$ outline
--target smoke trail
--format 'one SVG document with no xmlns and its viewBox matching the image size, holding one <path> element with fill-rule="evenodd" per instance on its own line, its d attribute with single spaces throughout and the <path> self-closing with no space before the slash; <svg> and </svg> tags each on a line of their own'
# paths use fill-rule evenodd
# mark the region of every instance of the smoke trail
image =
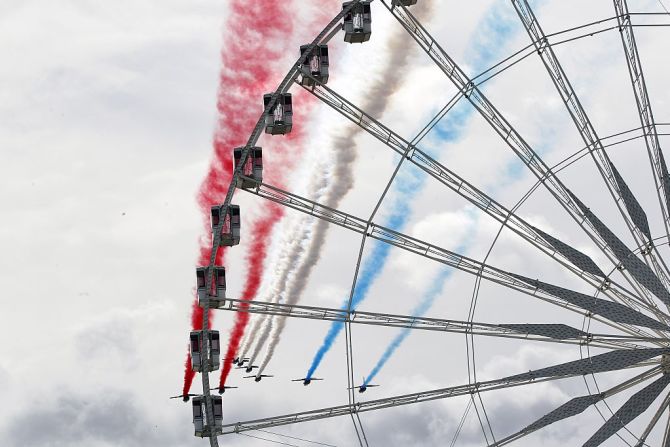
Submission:
<svg viewBox="0 0 670 447">
<path fill-rule="evenodd" d="M 260 41 L 266 45 L 262 48 L 267 50 L 270 41 L 275 49 L 278 42 L 287 46 L 287 39 L 273 34 L 282 29 L 282 22 L 292 18 L 302 27 L 305 34 L 313 36 L 333 12 L 325 9 L 323 3 L 319 4 L 317 10 L 308 10 L 308 5 L 302 5 L 309 15 L 308 19 L 289 13 L 292 9 L 283 4 L 266 0 L 257 9 L 256 14 L 262 15 L 262 31 L 272 35 Z M 283 214 L 284 208 L 273 203 L 270 207 L 276 216 L 267 221 L 268 229 L 259 228 L 252 229 L 251 235 L 259 239 L 248 253 L 250 265 L 243 298 L 254 299 L 261 283 L 261 276 L 268 246 L 268 236 L 273 226 Z M 220 387 L 224 386 L 232 366 L 232 361 L 239 350 L 239 344 L 249 319 L 249 314 L 245 312 L 237 312 L 229 343 L 220 377 Z M 293 132 L 287 136 L 287 140 L 295 142 L 303 137 L 304 129 L 308 126 L 300 126 L 300 123 L 305 123 L 314 100 L 303 92 L 299 92 L 294 97 L 294 103 L 298 98 L 301 106 L 294 111 L 294 123 Z M 282 53 L 298 54 L 298 46 L 278 48 L 276 56 L 262 54 L 250 48 L 249 42 L 242 42 L 245 59 L 251 53 L 264 68 L 269 60 L 278 59 Z M 290 146 L 286 145 L 283 149 L 290 157 L 284 157 L 276 164 L 282 174 L 292 169 L 292 162 L 300 152 L 300 148 L 294 144 Z M 246 32 L 259 21 L 254 16 L 254 23 L 240 25 Z M 272 183 L 282 185 L 283 175 L 275 179 L 269 178 Z M 255 28 L 248 36 L 256 40 L 259 29 Z M 249 8 L 249 4 L 240 2 L 241 8 Z M 292 49 L 296 53 L 289 53 Z M 250 93 L 245 91 L 245 96 Z M 265 27 L 275 27 L 270 29 Z"/>
<path fill-rule="evenodd" d="M 410 211 L 407 205 L 416 193 L 425 184 L 426 175 L 416 167 L 412 165 L 405 171 L 407 174 L 398 178 L 394 186 L 397 191 L 391 207 L 394 211 L 384 226 L 401 231 L 406 223 Z M 511 16 L 502 12 L 499 7 L 494 7 L 484 21 L 491 33 L 484 33 L 483 39 L 488 39 L 484 43 L 476 42 L 475 47 L 476 58 L 475 65 L 475 71 L 481 70 L 492 61 L 500 46 L 501 39 L 509 37 L 511 33 Z M 389 245 L 378 242 L 363 266 L 351 304 L 352 310 L 365 298 L 372 282 L 378 277 L 385 264 L 390 249 Z M 449 113 L 447 123 L 439 129 L 440 140 L 445 143 L 453 141 L 459 138 L 463 126 L 472 113 L 472 108 L 465 108 L 462 103 Z M 325 355 L 330 349 L 344 326 L 342 322 L 333 322 L 321 345 L 317 351 L 310 365 L 306 377 L 310 379 Z M 342 309 L 347 309 L 345 304 Z M 405 334 L 400 341 L 404 340 Z M 432 151 L 427 151 L 432 155 Z"/>
<path fill-rule="evenodd" d="M 374 242 L 373 250 L 364 263 L 351 301 L 351 309 L 355 309 L 365 298 L 374 282 L 381 273 L 390 252 L 391 245 L 379 242 Z M 420 187 L 423 182 L 416 176 L 401 173 L 397 184 L 398 194 L 394 201 L 393 212 L 389 217 L 385 226 L 395 229 L 403 229 L 410 215 L 410 210 L 408 204 L 415 188 Z M 308 370 L 306 377 L 311 377 L 325 355 L 329 350 L 344 326 L 343 322 L 333 322 L 330 327 Z M 349 300 L 345 300 L 341 308 L 347 310 Z"/>
<path fill-rule="evenodd" d="M 267 65 L 267 61 L 281 58 L 284 49 L 268 46 L 266 42 L 283 42 L 293 29 L 288 12 L 282 5 L 270 0 L 260 0 L 253 2 L 233 0 L 224 33 L 224 46 L 221 53 L 223 67 L 221 71 L 217 98 L 218 120 L 213 143 L 214 155 L 201 186 L 197 198 L 203 220 L 204 233 L 200 238 L 198 265 L 208 265 L 211 254 L 209 220 L 211 204 L 221 203 L 224 199 L 233 171 L 231 149 L 244 144 L 258 117 L 260 98 L 270 86 L 277 83 Z M 265 210 L 257 223 L 252 226 L 252 231 L 258 231 L 254 244 L 265 250 L 265 239 L 282 212 L 273 207 Z M 259 277 L 263 261 L 262 257 L 250 257 L 247 275 L 246 291 L 255 293 L 254 278 Z M 194 330 L 202 329 L 203 310 L 199 307 L 195 296 L 191 313 L 191 325 Z M 195 374 L 190 367 L 190 357 L 187 353 L 184 376 L 183 395 L 189 392 Z M 246 320 L 238 318 L 234 325 L 231 341 L 239 338 Z M 217 265 L 223 265 L 225 250 L 223 246 L 217 256 Z M 213 314 L 209 314 L 210 328 Z M 255 54 L 253 58 L 248 57 L 248 53 Z"/>
<path fill-rule="evenodd" d="M 268 210 L 267 214 L 256 222 L 252 231 L 254 238 L 247 254 L 247 259 L 249 263 L 249 267 L 244 290 L 242 294 L 243 299 L 253 299 L 257 292 L 261 282 L 263 262 L 266 256 L 269 242 L 268 236 L 272 228 L 283 213 L 284 208 L 278 204 L 272 203 L 266 209 Z M 231 330 L 230 338 L 228 348 L 224 357 L 222 370 L 220 378 L 220 387 L 224 386 L 228 375 L 232 367 L 232 362 L 239 347 L 239 343 L 243 335 L 245 327 L 249 318 L 249 312 L 237 312 L 233 328 Z M 243 304 L 241 306 L 242 310 L 249 305 Z"/>
<path fill-rule="evenodd" d="M 486 25 L 492 30 L 490 37 L 487 37 L 491 40 L 483 44 L 479 43 L 479 55 L 476 66 L 480 69 L 484 66 L 489 64 L 492 59 L 496 56 L 501 40 L 509 37 L 511 34 L 509 23 L 503 20 L 499 20 L 500 16 L 494 10 L 485 20 Z M 432 306 L 435 300 L 439 297 L 446 282 L 452 274 L 453 269 L 448 269 L 440 272 L 432 282 L 432 286 L 426 291 L 420 302 L 412 312 L 411 315 L 416 316 L 423 316 Z M 386 348 L 369 374 L 364 377 L 364 385 L 369 384 L 381 370 L 410 333 L 411 328 L 402 328 L 392 340 Z M 460 246 L 456 248 L 456 252 L 462 253 L 468 244 L 467 241 L 472 235 L 472 229 L 464 238 Z M 448 131 L 446 135 L 447 140 L 455 138 L 455 136 Z M 492 16 L 497 19 L 492 21 Z M 495 46 L 490 44 L 495 41 Z M 515 160 L 514 164 L 520 163 Z M 472 210 L 468 214 L 472 215 Z M 471 216 L 476 220 L 476 216 Z"/>
<path fill-rule="evenodd" d="M 316 169 L 313 179 L 323 179 L 312 190 L 323 191 L 322 197 L 316 200 L 336 209 L 344 197 L 354 186 L 353 166 L 357 158 L 355 139 L 363 130 L 356 126 L 349 126 L 343 134 L 335 138 L 332 154 L 334 155 L 330 165 L 334 167 L 328 176 Z M 405 77 L 405 70 L 408 66 L 408 57 L 414 45 L 412 40 L 401 29 L 395 29 L 389 40 L 389 57 L 380 77 L 371 87 L 362 103 L 362 108 L 373 116 L 381 116 L 385 110 L 392 95 L 400 86 Z M 306 231 L 300 236 L 300 248 L 307 247 L 303 254 L 296 249 L 291 256 L 296 267 L 290 272 L 291 278 L 288 284 L 282 281 L 278 286 L 282 287 L 280 294 L 284 296 L 287 304 L 294 304 L 298 302 L 306 287 L 313 268 L 320 261 L 321 250 L 325 241 L 329 224 L 321 219 L 316 222 L 307 216 L 304 220 L 312 226 L 312 232 Z M 259 346 L 269 337 L 269 342 L 263 362 L 259 370 L 260 375 L 272 358 L 286 323 L 286 316 L 275 317 L 272 327 L 267 322 L 264 331 L 265 338 L 259 338 Z M 424 1 L 417 5 L 415 12 L 419 17 L 427 16 L 432 11 L 433 1 Z M 405 213 L 397 214 L 397 219 L 404 219 Z M 327 176 L 327 181 L 323 183 Z"/>
<path fill-rule="evenodd" d="M 451 275 L 453 271 L 452 269 L 447 269 L 440 272 L 432 282 L 431 287 L 427 290 L 419 304 L 412 310 L 411 315 L 416 316 L 422 316 L 428 311 L 434 302 L 440 295 L 445 283 Z M 403 328 L 389 344 L 369 374 L 364 378 L 364 385 L 368 385 L 375 377 L 409 334 L 410 334 L 411 328 Z M 464 248 L 464 246 L 459 246 L 456 251 L 461 252 Z"/>
<path fill-rule="evenodd" d="M 287 256 L 295 244 L 295 240 L 289 240 L 284 246 L 275 265 L 274 275 L 271 277 L 276 278 L 275 285 L 269 292 L 265 290 L 263 301 L 278 302 L 280 299 L 276 284 L 283 284 L 287 279 L 289 271 L 290 261 Z M 265 315 L 255 315 L 252 325 L 246 332 L 246 340 L 241 345 L 241 349 L 239 355 L 243 359 L 252 348 L 257 338 L 262 327 L 264 327 L 269 317 Z M 287 239 L 287 236 L 295 234 L 295 225 L 292 225 L 285 233 L 284 239 Z M 250 366 L 256 357 L 258 348 L 250 358 Z M 265 337 L 261 335 L 261 340 Z"/>
<path fill-rule="evenodd" d="M 284 302 L 287 294 L 287 283 L 294 272 L 303 263 L 306 249 L 312 239 L 314 222 L 311 218 L 301 215 L 295 225 L 285 233 L 281 244 L 282 252 L 278 261 L 272 284 L 265 293 L 266 300 L 273 302 Z M 273 325 L 273 319 L 269 316 L 259 320 L 255 328 L 258 332 L 256 345 L 250 358 L 250 365 L 256 359 L 271 332 Z M 328 185 L 335 185 L 337 180 L 330 181 L 331 176 L 324 174 L 320 176 L 315 176 L 310 179 L 308 190 L 315 191 L 315 200 L 324 201 L 324 194 Z M 311 172 L 325 172 L 326 168 L 322 161 L 319 165 L 321 169 L 310 169 Z M 251 343 L 245 351 L 252 348 Z"/>
</svg>

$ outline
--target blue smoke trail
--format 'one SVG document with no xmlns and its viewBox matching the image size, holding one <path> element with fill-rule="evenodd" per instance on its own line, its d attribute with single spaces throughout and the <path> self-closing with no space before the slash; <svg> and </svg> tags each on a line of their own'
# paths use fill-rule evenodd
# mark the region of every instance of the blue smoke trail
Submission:
<svg viewBox="0 0 670 447">
<path fill-rule="evenodd" d="M 433 303 L 440 295 L 445 283 L 452 274 L 453 269 L 449 268 L 441 271 L 434 280 L 431 287 L 427 290 L 419 304 L 412 310 L 411 315 L 416 316 L 422 316 L 429 310 Z M 410 333 L 411 328 L 403 328 L 389 344 L 371 371 L 364 379 L 364 385 L 368 385 L 385 365 L 389 359 Z M 457 248 L 456 252 L 460 252 L 465 248 L 464 245 Z"/>
<path fill-rule="evenodd" d="M 395 193 L 391 207 L 393 211 L 387 218 L 383 226 L 399 231 L 403 230 L 411 214 L 410 205 L 412 197 L 423 187 L 427 177 L 418 167 L 412 165 L 399 173 L 393 189 Z M 366 297 L 373 283 L 381 273 L 390 253 L 391 245 L 375 241 L 373 250 L 363 263 L 351 302 L 351 309 L 355 309 Z M 345 325 L 341 322 L 333 322 L 322 343 L 314 357 L 307 373 L 306 377 L 310 379 L 324 357 Z M 465 107 L 458 107 L 452 111 L 453 115 L 448 125 L 449 129 L 444 131 L 444 140 L 453 141 L 460 135 L 460 130 L 469 113 Z M 346 310 L 348 303 L 346 299 L 341 308 Z"/>
<path fill-rule="evenodd" d="M 483 21 L 484 34 L 475 43 L 472 51 L 475 55 L 473 72 L 481 71 L 491 64 L 502 46 L 501 42 L 513 34 L 513 28 L 508 11 L 501 9 L 500 3 L 489 10 Z M 403 230 L 410 215 L 411 198 L 423 187 L 427 177 L 418 167 L 411 165 L 401 171 L 394 185 L 394 198 L 390 208 L 394 210 L 383 225 L 397 231 Z M 381 273 L 388 257 L 391 246 L 381 242 L 375 242 L 374 248 L 363 264 L 351 303 L 352 310 L 365 299 L 372 285 Z M 452 142 L 460 138 L 462 128 L 475 109 L 461 101 L 447 116 L 447 122 L 436 127 L 435 131 L 441 145 Z M 343 322 L 333 322 L 316 353 L 305 377 L 311 378 L 325 355 L 330 349 L 344 326 Z M 446 277 L 441 282 L 438 277 L 433 288 L 429 290 L 421 303 L 427 306 L 424 313 L 439 294 Z M 408 334 L 401 334 L 392 343 L 400 344 Z M 390 357 L 395 348 L 385 351 Z M 434 150 L 427 150 L 430 156 L 435 156 Z M 348 300 L 342 306 L 346 311 Z M 377 373 L 373 371 L 367 381 Z"/>
</svg>

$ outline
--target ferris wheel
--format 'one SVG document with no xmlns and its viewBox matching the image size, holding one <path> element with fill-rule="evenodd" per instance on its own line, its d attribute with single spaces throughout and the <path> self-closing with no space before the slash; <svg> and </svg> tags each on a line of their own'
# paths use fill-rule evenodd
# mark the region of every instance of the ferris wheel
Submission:
<svg viewBox="0 0 670 447">
<path fill-rule="evenodd" d="M 486 446 L 518 445 L 554 424 L 576 423 L 588 409 L 595 409 L 601 418 L 582 441 L 584 446 L 615 445 L 670 445 L 670 269 L 666 262 L 670 232 L 670 180 L 660 141 L 670 125 L 655 121 L 635 37 L 636 17 L 654 14 L 630 12 L 626 0 L 613 0 L 611 16 L 547 35 L 527 0 L 510 0 L 530 40 L 528 46 L 470 77 L 411 11 L 417 0 L 383 0 L 375 14 L 388 13 L 458 91 L 411 141 L 326 84 L 338 71 L 329 64 L 328 42 L 341 33 L 348 43 L 365 43 L 372 37 L 372 1 L 356 0 L 343 3 L 342 9 L 310 44 L 300 47 L 300 56 L 275 91 L 263 96 L 264 109 L 245 147 L 231 149 L 235 170 L 224 203 L 211 206 L 212 248 L 209 265 L 196 269 L 198 301 L 203 310 L 203 330 L 191 332 L 190 347 L 193 370 L 201 373 L 204 392 L 191 400 L 196 436 L 205 437 L 216 447 L 220 436 L 343 416 L 352 418 L 359 445 L 369 445 L 360 415 L 368 412 L 438 400 L 468 396 L 466 411 L 476 413 Z M 220 339 L 218 331 L 208 329 L 209 309 L 339 323 L 346 337 L 347 404 L 237 422 L 224 421 L 222 396 L 214 394 L 209 375 L 220 367 Z M 241 227 L 242 208 L 234 204 L 234 194 L 240 190 L 360 235 L 361 243 L 351 293 L 345 306 L 334 308 L 226 297 L 226 271 L 216 262 L 219 247 L 238 245 L 245 234 Z M 360 217 L 263 181 L 263 148 L 256 146 L 261 134 L 284 135 L 292 131 L 294 103 L 290 88 L 303 89 L 375 139 L 397 157 L 397 165 L 371 216 Z M 468 381 L 430 390 L 365 400 L 360 395 L 376 384 L 354 380 L 352 327 L 359 325 L 392 327 L 416 331 L 445 332 L 444 338 L 458 333 L 466 339 Z M 461 320 L 358 310 L 354 296 L 366 241 L 377 241 L 467 275 L 474 280 L 467 319 Z M 459 250 L 439 246 L 377 222 L 374 215 L 402 166 L 411 165 L 497 227 L 497 234 L 483 258 L 467 257 Z M 442 164 L 430 151 L 421 148 L 421 141 L 460 103 L 469 103 L 536 181 L 512 207 L 506 207 L 482 186 Z M 568 150 L 561 161 L 550 165 L 482 91 L 481 85 L 528 57 L 537 57 L 584 145 Z M 634 95 L 639 126 L 607 135 L 600 135 L 554 50 L 558 45 L 603 32 L 620 33 L 621 63 L 627 66 L 630 92 Z M 500 431 L 485 406 L 486 396 L 511 390 L 522 393 L 541 383 L 579 379 L 583 385 L 560 403 L 536 413 L 530 422 Z M 480 340 L 512 340 L 551 347 L 572 346 L 574 357 L 496 377 L 480 378 Z M 492 321 L 479 305 L 482 289 L 492 284 L 506 296 L 525 296 L 542 306 L 574 315 L 569 319 L 548 321 L 540 315 L 525 322 Z M 535 251 L 562 273 L 556 279 L 534 278 L 492 260 L 501 234 L 512 235 L 524 250 Z M 559 210 L 593 247 L 589 252 L 566 241 L 553 229 L 525 217 L 522 208 L 540 190 L 547 196 L 546 209 Z M 589 163 L 598 172 L 587 184 L 604 191 L 613 211 L 605 217 L 570 186 L 568 174 L 576 163 Z M 623 168 L 610 158 L 610 147 L 637 141 L 639 168 L 648 180 L 647 189 L 630 186 Z M 299 381 L 308 386 L 314 378 L 311 372 Z M 258 382 L 265 376 L 262 370 L 252 377 Z"/>
</svg>

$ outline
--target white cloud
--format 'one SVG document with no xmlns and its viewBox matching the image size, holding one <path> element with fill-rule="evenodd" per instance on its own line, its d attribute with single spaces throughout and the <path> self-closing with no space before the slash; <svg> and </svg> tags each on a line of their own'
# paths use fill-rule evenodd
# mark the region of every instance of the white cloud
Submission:
<svg viewBox="0 0 670 447">
<path fill-rule="evenodd" d="M 6 66 L 0 74 L 0 132 L 3 222 L 0 226 L 0 287 L 3 291 L 0 312 L 1 359 L 0 386 L 15 405 L 2 407 L 1 445 L 27 445 L 22 431 L 40 421 L 32 446 L 201 445 L 191 434 L 189 408 L 166 398 L 180 390 L 193 281 L 193 265 L 202 224 L 194 197 L 210 154 L 220 66 L 221 27 L 228 12 L 228 4 L 205 0 L 167 2 L 3 2 L 0 6 L 0 55 Z M 343 350 L 341 342 L 319 372 L 327 381 L 308 387 L 286 385 L 286 380 L 300 376 L 327 327 L 321 322 L 292 322 L 272 368 L 276 378 L 258 385 L 232 376 L 239 389 L 226 395 L 227 421 L 273 415 L 346 402 Z M 551 165 L 578 149 L 582 144 L 535 54 L 486 85 L 486 93 Z M 560 46 L 559 56 L 601 135 L 638 126 L 617 32 Z M 507 205 L 514 204 L 534 180 L 513 166 L 514 155 L 476 114 L 464 126 L 462 140 L 438 149 L 445 164 Z M 374 397 L 461 383 L 465 368 L 462 338 L 443 334 L 413 334 L 384 375 Z M 473 230 L 470 252 L 483 257 L 497 228 L 488 218 L 471 217 L 462 200 L 429 181 L 425 194 L 417 196 L 408 233 L 453 250 Z M 383 444 L 435 445 L 449 439 L 465 405 L 444 402 L 365 415 L 372 438 Z M 415 47 L 411 64 L 381 119 L 409 138 L 451 94 L 453 87 Z M 358 103 L 388 55 L 388 30 L 397 25 L 376 1 L 372 41 L 361 46 L 332 41 L 331 86 Z M 308 287 L 305 304 L 337 305 L 348 295 L 361 237 L 331 228 L 323 256 Z M 471 44 L 482 33 L 481 18 L 494 2 L 446 2 L 425 23 L 464 69 L 477 65 Z M 371 306 L 380 311 L 411 308 L 416 290 L 422 290 L 438 266 L 393 248 L 392 260 L 371 297 Z M 520 424 L 585 390 L 575 384 L 540 385 L 484 399 L 495 427 Z M 340 208 L 367 217 L 393 169 L 393 157 L 369 137 L 360 136 L 355 188 Z M 572 359 L 561 350 L 509 347 L 504 340 L 478 341 L 482 377 L 494 377 Z M 635 29 L 657 121 L 668 122 L 670 99 L 668 91 L 667 29 Z M 307 124 L 302 158 L 296 157 L 297 176 L 289 185 L 309 197 L 306 165 L 331 150 L 332 139 L 349 123 L 318 106 Z M 574 323 L 564 312 L 525 301 L 486 283 L 476 317 Z M 605 264 L 604 258 L 546 193 L 538 192 L 520 208 L 520 214 Z M 662 233 L 642 140 L 608 149 L 648 211 L 654 235 Z M 588 157 L 559 175 L 618 231 L 625 231 Z M 612 14 L 611 2 L 544 1 L 536 12 L 548 32 Z M 542 262 L 516 236 L 503 237 L 491 256 L 501 267 L 567 281 L 548 259 Z M 288 428 L 285 432 L 344 445 L 355 439 L 348 418 Z M 367 366 L 395 332 L 356 327 L 356 368 Z M 457 272 L 448 288 L 449 303 L 437 305 L 435 312 L 446 317 L 468 309 L 473 278 Z M 529 445 L 575 445 L 572 429 L 580 440 L 599 420 L 587 413 L 578 423 L 568 422 L 545 438 L 530 438 Z M 283 71 L 297 55 L 297 46 L 306 40 L 304 20 L 317 20 L 317 8 L 311 3 L 297 9 L 289 43 L 296 51 L 271 65 Z M 232 297 L 242 288 L 245 252 L 232 249 L 226 264 Z M 527 37 L 515 21 L 516 33 L 500 50 L 506 55 L 527 44 Z M 477 421 L 471 415 L 462 445 L 482 445 Z M 217 313 L 214 326 L 226 335 L 232 315 Z M 262 203 L 238 194 L 250 217 Z M 258 445 L 254 439 L 225 438 L 232 445 Z M 635 5 L 640 10 L 659 10 L 656 0 Z M 323 18 L 340 8 L 334 0 Z M 430 136 L 422 144 L 432 148 L 438 142 Z M 392 424 L 405 425 L 395 433 L 387 429 Z"/>
</svg>

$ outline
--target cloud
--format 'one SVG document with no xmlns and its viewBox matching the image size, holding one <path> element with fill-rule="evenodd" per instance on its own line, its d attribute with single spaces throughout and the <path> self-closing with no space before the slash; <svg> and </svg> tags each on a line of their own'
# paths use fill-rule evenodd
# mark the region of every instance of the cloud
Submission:
<svg viewBox="0 0 670 447">
<path fill-rule="evenodd" d="M 1 365 L 0 366 L 0 388 L 5 388 L 3 387 L 7 386 L 11 379 L 11 377 L 8 371 Z"/>
<path fill-rule="evenodd" d="M 458 421 L 454 416 L 445 412 L 443 406 L 431 404 L 419 404 L 398 410 L 389 410 L 383 411 L 378 414 L 363 415 L 363 423 L 370 445 L 391 446 L 411 445 L 417 447 L 441 445 L 445 445 L 445 441 L 450 439 Z"/>
<path fill-rule="evenodd" d="M 127 391 L 108 389 L 91 394 L 77 392 L 61 393 L 53 399 L 43 399 L 34 400 L 29 407 L 14 415 L 0 433 L 0 439 L 3 445 L 33 447 L 73 447 L 77 446 L 98 447 L 107 446 L 130 447 L 149 445 L 168 447 L 182 445 L 183 436 L 178 433 L 158 419 L 158 415 L 138 406 L 136 397 Z"/>
<path fill-rule="evenodd" d="M 149 303 L 149 304 L 131 309 L 114 309 L 92 319 L 76 328 L 73 339 L 74 348 L 79 361 L 87 362 L 88 366 L 106 369 L 110 367 L 115 371 L 122 367 L 128 371 L 136 368 L 143 354 L 140 341 L 150 323 L 165 318 L 166 314 L 171 311 L 172 305 L 160 303 Z"/>
<path fill-rule="evenodd" d="M 118 359 L 128 367 L 131 367 L 137 358 L 137 339 L 134 326 L 131 320 L 121 317 L 115 317 L 105 321 L 88 327 L 78 333 L 75 338 L 75 349 L 80 360 L 89 361 L 95 360 L 107 363 L 113 360 L 118 366 Z"/>
</svg>

